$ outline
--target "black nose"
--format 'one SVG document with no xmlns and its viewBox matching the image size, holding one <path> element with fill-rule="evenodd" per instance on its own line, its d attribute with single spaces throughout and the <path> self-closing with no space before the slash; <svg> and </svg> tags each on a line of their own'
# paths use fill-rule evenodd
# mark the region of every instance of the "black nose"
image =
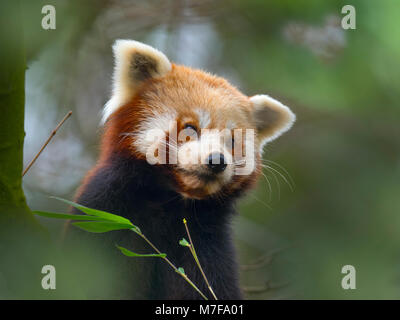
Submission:
<svg viewBox="0 0 400 320">
<path fill-rule="evenodd" d="M 219 173 L 223 171 L 224 171 L 227 166 L 227 164 L 223 162 L 225 161 L 224 156 L 222 153 L 213 153 L 209 155 L 208 160 L 208 166 L 213 173 Z"/>
</svg>

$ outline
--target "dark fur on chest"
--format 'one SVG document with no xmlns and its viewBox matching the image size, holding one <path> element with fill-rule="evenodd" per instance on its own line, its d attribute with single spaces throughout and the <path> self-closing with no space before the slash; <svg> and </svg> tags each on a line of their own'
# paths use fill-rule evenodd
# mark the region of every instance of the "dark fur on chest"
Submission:
<svg viewBox="0 0 400 320">
<path fill-rule="evenodd" d="M 161 172 L 162 169 L 150 165 L 143 161 L 136 160 L 115 154 L 111 159 L 95 169 L 82 188 L 76 200 L 80 204 L 126 217 L 139 227 L 149 240 L 174 263 L 176 267 L 183 267 L 189 278 L 211 299 L 211 296 L 188 248 L 179 245 L 179 240 L 187 237 L 182 218 L 186 218 L 199 259 L 210 283 L 219 299 L 238 299 L 242 297 L 239 287 L 237 266 L 233 244 L 231 237 L 230 222 L 234 213 L 233 199 L 219 200 L 215 199 L 201 200 L 184 199 L 169 186 L 168 177 Z M 117 264 L 124 276 L 122 285 L 117 285 L 114 293 L 104 293 L 104 297 L 144 299 L 201 299 L 200 295 L 162 260 L 158 258 L 126 258 L 115 247 L 116 243 L 136 252 L 143 253 L 153 253 L 152 248 L 142 239 L 132 232 L 126 230 L 99 234 L 98 238 L 105 250 L 115 250 L 112 263 Z"/>
</svg>

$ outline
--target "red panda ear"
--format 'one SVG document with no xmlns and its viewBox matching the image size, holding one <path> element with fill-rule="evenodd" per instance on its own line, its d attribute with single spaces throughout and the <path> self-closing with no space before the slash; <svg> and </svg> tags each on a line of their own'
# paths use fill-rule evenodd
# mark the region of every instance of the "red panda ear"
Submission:
<svg viewBox="0 0 400 320">
<path fill-rule="evenodd" d="M 134 96 L 142 82 L 150 78 L 163 76 L 169 72 L 172 67 L 170 62 L 166 56 L 161 52 L 145 44 L 131 40 L 117 40 L 113 46 L 113 50 L 115 61 L 115 65 L 113 77 L 113 93 L 111 98 L 105 106 L 103 113 L 103 124 L 108 117 L 120 107 L 127 102 Z"/>
<path fill-rule="evenodd" d="M 294 113 L 289 108 L 278 101 L 266 95 L 256 95 L 249 98 L 253 105 L 252 117 L 256 127 L 258 137 L 260 138 L 261 149 L 266 143 L 275 139 L 290 129 L 295 121 L 296 117 Z"/>
</svg>

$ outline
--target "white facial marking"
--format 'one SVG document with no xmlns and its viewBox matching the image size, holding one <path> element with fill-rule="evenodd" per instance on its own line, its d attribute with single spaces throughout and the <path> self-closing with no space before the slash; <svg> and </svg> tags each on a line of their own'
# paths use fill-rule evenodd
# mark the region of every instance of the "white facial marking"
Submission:
<svg viewBox="0 0 400 320">
<path fill-rule="evenodd" d="M 236 123 L 234 121 L 230 120 L 229 119 L 226 123 L 226 128 L 230 130 L 231 130 L 235 128 L 236 128 Z"/>
<path fill-rule="evenodd" d="M 209 125 L 211 121 L 210 114 L 209 112 L 203 109 L 196 109 L 195 111 L 199 118 L 199 124 L 201 129 L 205 128 Z"/>
<path fill-rule="evenodd" d="M 153 112 L 154 116 L 149 117 L 144 121 L 142 121 L 137 133 L 134 138 L 136 138 L 134 143 L 140 153 L 147 154 L 149 149 L 153 146 L 155 142 L 154 139 L 159 139 L 158 136 L 159 136 L 158 131 L 162 131 L 165 133 L 172 131 L 173 129 L 171 126 L 177 122 L 175 120 L 177 115 L 173 112 L 165 113 L 161 113 Z M 154 134 L 149 134 L 149 132 L 154 132 Z"/>
</svg>

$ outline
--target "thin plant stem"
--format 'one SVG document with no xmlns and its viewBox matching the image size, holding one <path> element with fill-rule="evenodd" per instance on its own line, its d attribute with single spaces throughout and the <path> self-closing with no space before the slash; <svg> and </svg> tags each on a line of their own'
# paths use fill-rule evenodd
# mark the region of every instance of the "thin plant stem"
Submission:
<svg viewBox="0 0 400 320">
<path fill-rule="evenodd" d="M 174 270 L 174 271 L 180 275 L 201 295 L 203 299 L 208 300 L 208 299 L 200 290 L 187 276 L 187 275 L 178 270 L 178 268 L 166 257 L 162 257 Z M 162 254 L 160 250 L 142 233 L 137 231 L 138 230 L 132 230 L 144 239 L 158 254 Z"/>
<path fill-rule="evenodd" d="M 45 143 L 44 143 L 39 151 L 36 155 L 28 165 L 24 171 L 23 170 L 22 177 L 28 172 L 28 171 L 40 155 L 57 132 L 57 131 L 63 124 L 72 114 L 72 111 L 69 111 L 60 122 L 56 127 L 51 133 L 49 137 Z"/>
<path fill-rule="evenodd" d="M 187 225 L 187 221 L 184 217 L 183 221 L 189 240 L 190 244 L 189 248 L 193 256 L 202 275 L 207 285 L 209 290 L 213 296 L 215 300 L 219 300 L 218 299 L 215 294 L 202 268 L 199 260 L 195 250 L 194 245 Z"/>
</svg>

